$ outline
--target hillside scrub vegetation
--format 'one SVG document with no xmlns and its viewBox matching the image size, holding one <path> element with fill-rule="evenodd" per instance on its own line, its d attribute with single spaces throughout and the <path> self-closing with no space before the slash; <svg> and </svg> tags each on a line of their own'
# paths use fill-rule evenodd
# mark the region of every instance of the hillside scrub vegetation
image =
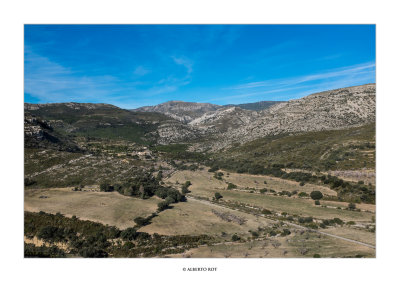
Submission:
<svg viewBox="0 0 400 282">
<path fill-rule="evenodd" d="M 135 228 L 128 228 L 124 230 L 85 220 L 81 220 L 75 217 L 71 218 L 66 217 L 60 214 L 50 214 L 42 212 L 37 213 L 25 212 L 24 216 L 25 226 L 24 233 L 25 237 L 30 238 L 39 237 L 52 246 L 48 247 L 37 247 L 31 244 L 25 244 L 25 257 L 63 257 L 67 256 L 78 257 L 95 257 L 99 258 L 110 257 L 145 257 L 164 256 L 170 254 L 183 252 L 188 249 L 193 248 L 214 240 L 213 238 L 207 235 L 186 235 L 168 236 L 155 234 L 151 235 L 144 232 L 140 232 Z M 60 242 L 69 245 L 66 251 L 58 249 L 54 244 Z"/>
</svg>

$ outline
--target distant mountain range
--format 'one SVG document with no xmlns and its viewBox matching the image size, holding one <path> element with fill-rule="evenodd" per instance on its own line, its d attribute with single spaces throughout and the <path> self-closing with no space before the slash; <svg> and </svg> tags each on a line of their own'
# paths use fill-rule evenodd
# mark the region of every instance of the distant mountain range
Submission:
<svg viewBox="0 0 400 282">
<path fill-rule="evenodd" d="M 187 143 L 191 145 L 192 150 L 209 150 L 214 151 L 228 148 L 237 143 L 241 144 L 264 137 L 290 133 L 343 129 L 364 125 L 375 121 L 375 83 L 351 87 L 316 93 L 299 99 L 282 102 L 263 101 L 255 103 L 222 106 L 205 103 L 196 103 L 177 101 L 171 101 L 154 106 L 143 107 L 132 110 L 126 110 L 107 104 L 87 104 L 69 103 L 47 104 L 25 104 L 25 115 L 37 117 L 49 124 L 58 134 L 84 136 L 91 136 L 113 138 L 124 138 L 135 142 L 164 144 L 177 143 Z"/>
<path fill-rule="evenodd" d="M 214 112 L 218 110 L 235 107 L 237 107 L 245 110 L 258 111 L 264 110 L 278 103 L 281 103 L 281 101 L 262 101 L 253 103 L 237 104 L 238 105 L 230 104 L 222 106 L 208 103 L 197 103 L 193 102 L 173 101 L 169 101 L 164 103 L 153 106 L 149 106 L 141 107 L 136 109 L 132 109 L 132 111 L 139 112 L 159 112 L 185 123 L 189 123 L 195 119 L 200 117 L 206 113 Z"/>
</svg>

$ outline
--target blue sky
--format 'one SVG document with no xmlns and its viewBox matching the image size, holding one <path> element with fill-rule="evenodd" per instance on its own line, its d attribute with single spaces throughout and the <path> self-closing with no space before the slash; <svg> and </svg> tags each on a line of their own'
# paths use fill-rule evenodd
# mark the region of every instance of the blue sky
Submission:
<svg viewBox="0 0 400 282">
<path fill-rule="evenodd" d="M 320 91 L 375 82 L 375 25 L 370 25 L 25 25 L 24 79 L 25 87 L 25 103 L 76 102 L 108 103 L 128 109 L 157 104 L 172 100 L 221 104 L 234 104 L 270 100 L 275 101 L 295 99 Z"/>
</svg>

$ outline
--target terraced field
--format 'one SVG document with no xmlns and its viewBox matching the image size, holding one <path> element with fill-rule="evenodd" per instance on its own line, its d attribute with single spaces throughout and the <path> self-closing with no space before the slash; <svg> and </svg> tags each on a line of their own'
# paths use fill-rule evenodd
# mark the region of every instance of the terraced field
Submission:
<svg viewBox="0 0 400 282">
<path fill-rule="evenodd" d="M 37 212 L 42 211 L 55 214 L 59 212 L 64 215 L 70 217 L 74 215 L 83 220 L 89 220 L 123 228 L 132 227 L 136 224 L 132 220 L 139 216 L 146 217 L 157 210 L 157 205 L 161 200 L 154 197 L 149 199 L 144 200 L 136 198 L 124 196 L 116 192 L 94 192 L 72 191 L 72 188 L 53 188 L 51 189 L 31 189 L 25 191 L 25 203 L 24 208 L 26 211 Z"/>
<path fill-rule="evenodd" d="M 254 184 L 250 187 L 255 187 L 257 192 L 262 186 L 278 191 L 289 190 L 296 190 L 300 192 L 312 191 L 313 189 L 321 191 L 324 195 L 333 195 L 335 192 L 324 186 L 310 185 L 299 186 L 297 182 L 265 176 L 258 176 L 242 174 L 239 176 L 234 173 L 228 174 L 224 172 L 223 180 L 217 180 L 212 176 L 215 174 L 204 171 L 178 171 L 165 181 L 170 184 L 183 183 L 190 180 L 192 184 L 190 188 L 192 196 L 203 197 L 210 199 L 214 196 L 215 192 L 219 192 L 225 201 L 244 203 L 249 205 L 263 208 L 275 211 L 304 216 L 312 216 L 319 219 L 328 219 L 336 217 L 348 221 L 370 222 L 371 218 L 374 214 L 374 205 L 370 205 L 364 204 L 359 207 L 366 207 L 367 211 L 363 211 L 359 212 L 342 209 L 337 209 L 337 207 L 345 207 L 349 204 L 344 202 L 327 202 L 327 207 L 321 207 L 325 203 L 323 200 L 321 206 L 316 206 L 313 200 L 309 199 L 299 198 L 295 196 L 290 197 L 284 196 L 277 196 L 270 194 L 251 193 L 251 190 L 247 191 L 227 190 L 227 181 L 235 184 L 240 188 L 243 184 L 247 185 Z M 264 179 L 268 184 L 264 184 Z"/>
</svg>

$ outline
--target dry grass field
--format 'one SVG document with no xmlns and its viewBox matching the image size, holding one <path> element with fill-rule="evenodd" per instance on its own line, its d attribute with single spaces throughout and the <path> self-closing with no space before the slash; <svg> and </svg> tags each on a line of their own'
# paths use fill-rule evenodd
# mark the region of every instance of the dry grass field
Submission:
<svg viewBox="0 0 400 282">
<path fill-rule="evenodd" d="M 234 233 L 249 235 L 249 230 L 257 230 L 258 227 L 265 227 L 270 226 L 273 222 L 265 218 L 259 217 L 242 212 L 233 210 L 193 199 L 188 199 L 188 202 L 178 203 L 173 205 L 173 208 L 162 212 L 157 217 L 153 218 L 151 224 L 141 228 L 140 230 L 149 233 L 155 233 L 167 235 L 179 235 L 188 234 L 193 235 L 197 234 L 220 235 L 224 232 L 229 240 Z M 225 221 L 213 213 L 212 210 L 219 212 L 227 212 L 236 216 L 246 219 L 245 223 L 241 225 L 237 223 Z"/>
<path fill-rule="evenodd" d="M 361 242 L 369 244 L 375 246 L 376 238 L 376 234 L 365 230 L 362 230 L 354 228 L 344 226 L 342 227 L 336 227 L 324 229 L 323 232 L 343 237 Z"/>
<path fill-rule="evenodd" d="M 368 205 L 364 204 L 360 205 L 371 212 L 358 212 L 334 208 L 338 206 L 346 207 L 347 203 L 334 202 L 330 201 L 331 208 L 327 207 L 315 206 L 314 201 L 310 199 L 297 198 L 297 197 L 276 196 L 269 194 L 251 193 L 248 191 L 226 190 L 227 185 L 224 181 L 218 180 L 212 176 L 215 174 L 202 170 L 204 171 L 179 171 L 175 173 L 169 178 L 165 182 L 170 184 L 183 183 L 189 180 L 192 184 L 189 188 L 191 195 L 196 196 L 205 197 L 211 199 L 216 191 L 222 194 L 224 201 L 238 202 L 279 212 L 284 212 L 304 216 L 312 216 L 319 219 L 328 219 L 336 217 L 346 221 L 369 222 L 374 214 L 374 205 Z M 239 186 L 242 183 L 251 183 L 262 185 L 264 180 L 268 183 L 272 183 L 272 180 L 276 181 L 273 189 L 278 191 L 294 189 L 294 186 L 300 193 L 307 184 L 302 187 L 294 184 L 295 182 L 267 177 L 242 174 L 238 175 L 234 174 L 230 174 L 228 179 L 224 171 L 224 179 Z M 315 187 L 322 192 L 328 194 L 331 190 L 326 187 L 320 186 Z M 257 178 L 257 184 L 253 181 Z"/>
<path fill-rule="evenodd" d="M 74 191 L 70 188 L 53 188 L 51 189 L 35 189 L 25 190 L 25 202 L 24 209 L 27 211 L 37 212 L 42 211 L 50 213 L 55 213 L 59 212 L 66 216 L 72 216 L 74 215 L 83 220 L 89 220 L 115 226 L 122 229 L 134 226 L 133 218 L 140 216 L 147 216 L 156 211 L 157 207 L 157 203 L 162 201 L 155 197 L 145 200 L 124 196 L 116 192 L 90 192 Z M 41 195 L 48 198 L 40 198 Z"/>
<path fill-rule="evenodd" d="M 229 257 L 230 258 L 242 258 L 246 257 L 253 258 L 274 258 L 281 257 L 298 258 L 313 257 L 316 253 L 322 257 L 355 257 L 353 256 L 371 257 L 375 257 L 375 250 L 370 248 L 330 237 L 310 232 L 305 232 L 302 234 L 298 231 L 291 235 L 284 237 L 266 238 L 254 241 L 241 243 L 226 243 L 210 246 L 202 246 L 188 250 L 182 254 L 171 255 L 170 257 L 181 257 L 204 258 L 214 257 L 219 258 Z"/>
<path fill-rule="evenodd" d="M 294 191 L 310 193 L 314 190 L 319 190 L 325 195 L 337 196 L 337 192 L 325 187 L 307 183 L 303 186 L 299 186 L 298 182 L 279 178 L 261 175 L 242 174 L 234 173 L 228 173 L 225 171 L 221 171 L 224 173 L 222 181 L 213 177 L 215 173 L 208 172 L 206 168 L 205 170 L 191 171 L 180 171 L 174 174 L 169 178 L 166 181 L 172 184 L 176 183 L 176 181 L 183 183 L 188 180 L 193 180 L 192 183 L 195 189 L 198 185 L 203 189 L 213 187 L 221 188 L 226 188 L 228 182 L 237 185 L 239 189 L 242 188 L 254 188 L 258 190 L 265 188 L 269 190 L 272 189 L 278 192 L 286 190 L 292 192 Z"/>
<path fill-rule="evenodd" d="M 139 231 L 151 234 L 157 233 L 161 235 L 193 235 L 206 234 L 214 237 L 220 243 L 199 246 L 179 254 L 167 255 L 171 257 L 246 257 L 261 258 L 284 257 L 313 257 L 316 253 L 322 257 L 375 257 L 375 249 L 342 239 L 346 238 L 375 246 L 375 233 L 367 231 L 363 226 L 372 224 L 372 218 L 375 214 L 375 205 L 357 204 L 361 211 L 345 210 L 347 203 L 321 200 L 321 204 L 328 207 L 315 206 L 314 201 L 310 199 L 266 194 L 262 194 L 257 191 L 252 193 L 245 187 L 260 189 L 265 187 L 279 191 L 291 191 L 295 190 L 307 192 L 317 189 L 328 195 L 333 195 L 332 191 L 326 187 L 299 186 L 297 182 L 268 177 L 224 172 L 223 180 L 214 179 L 214 174 L 206 171 L 184 171 L 175 172 L 171 177 L 162 179 L 165 183 L 178 189 L 187 181 L 191 182 L 187 201 L 171 204 L 172 208 L 164 210 L 152 219 L 150 224 L 140 228 Z M 81 219 L 93 221 L 115 226 L 121 229 L 135 226 L 133 219 L 139 216 L 145 217 L 157 211 L 157 203 L 163 201 L 155 196 L 145 200 L 125 196 L 115 192 L 100 192 L 90 189 L 86 191 L 75 191 L 71 188 L 25 189 L 25 210 L 34 212 L 43 211 L 54 214 L 58 212 L 70 217 L 74 215 Z M 280 213 L 285 212 L 290 215 L 311 216 L 317 219 L 331 219 L 336 217 L 346 222 L 354 221 L 356 226 L 340 225 L 317 230 L 343 238 L 335 238 L 296 226 L 252 214 L 245 210 L 236 209 L 235 202 Z M 221 218 L 218 214 L 228 214 L 245 220 L 242 224 Z M 290 232 L 289 236 L 270 235 L 268 230 L 281 230 L 286 227 Z M 223 197 L 220 203 L 210 201 L 216 192 L 221 193 Z M 240 190 L 227 190 L 227 182 L 236 184 Z M 242 239 L 237 242 L 232 242 L 234 233 Z M 253 238 L 252 231 L 260 234 Z M 209 200 L 196 199 L 196 197 L 203 197 Z M 232 204 L 224 208 L 223 204 Z"/>
</svg>

